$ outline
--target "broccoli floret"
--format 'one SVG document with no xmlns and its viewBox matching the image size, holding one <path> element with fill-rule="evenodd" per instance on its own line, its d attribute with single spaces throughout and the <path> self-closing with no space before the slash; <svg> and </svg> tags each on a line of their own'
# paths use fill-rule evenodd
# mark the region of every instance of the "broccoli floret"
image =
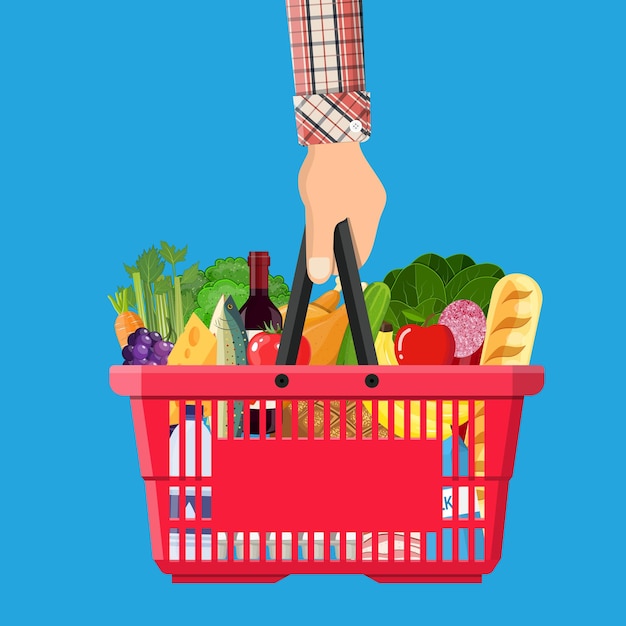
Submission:
<svg viewBox="0 0 626 626">
<path fill-rule="evenodd" d="M 278 307 L 288 303 L 290 293 L 289 289 L 282 276 L 269 276 L 268 287 L 268 294 L 273 303 Z"/>
<path fill-rule="evenodd" d="M 221 295 L 232 296 L 237 307 L 240 308 L 247 300 L 249 293 L 248 286 L 242 283 L 238 284 L 229 279 L 220 279 L 214 283 L 205 285 L 198 294 L 197 300 L 198 306 L 205 313 L 201 316 L 204 320 L 208 316 L 209 322 Z"/>
<path fill-rule="evenodd" d="M 214 265 L 208 267 L 205 271 L 205 276 L 210 284 L 222 279 L 228 279 L 238 284 L 249 285 L 249 267 L 246 259 L 242 257 L 232 258 L 234 257 L 226 257 L 228 258 L 216 260 Z"/>
</svg>

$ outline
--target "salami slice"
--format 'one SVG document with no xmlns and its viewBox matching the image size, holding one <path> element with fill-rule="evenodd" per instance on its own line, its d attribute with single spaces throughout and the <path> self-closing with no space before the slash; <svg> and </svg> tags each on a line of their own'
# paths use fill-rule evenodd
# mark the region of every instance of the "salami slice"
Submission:
<svg viewBox="0 0 626 626">
<path fill-rule="evenodd" d="M 456 348 L 454 358 L 465 358 L 477 352 L 483 344 L 486 332 L 486 318 L 480 306 L 469 300 L 458 300 L 451 303 L 444 309 L 439 318 L 438 323 L 446 326 L 450 329 L 454 336 Z"/>
</svg>

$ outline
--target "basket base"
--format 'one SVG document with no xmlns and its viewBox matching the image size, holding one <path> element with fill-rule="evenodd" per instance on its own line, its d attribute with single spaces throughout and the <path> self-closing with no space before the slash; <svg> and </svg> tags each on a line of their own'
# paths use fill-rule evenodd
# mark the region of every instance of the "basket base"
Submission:
<svg viewBox="0 0 626 626">
<path fill-rule="evenodd" d="M 391 583 L 396 584 L 407 583 L 411 584 L 418 583 L 482 583 L 482 575 L 461 575 L 457 576 L 449 575 L 441 575 L 437 576 L 433 575 L 390 575 L 382 574 L 380 575 L 372 574 L 366 576 L 378 583 Z"/>
<path fill-rule="evenodd" d="M 275 583 L 286 577 L 281 575 L 242 575 L 235 574 L 231 575 L 172 575 L 172 583 L 179 584 L 199 583 L 204 584 L 239 584 L 243 583 L 256 584 L 262 584 Z M 482 582 L 482 575 L 461 575 L 457 576 L 445 575 L 400 575 L 372 574 L 366 576 L 377 583 L 406 584 L 435 583 L 445 584 L 456 583 L 477 584 Z"/>
<path fill-rule="evenodd" d="M 229 583 L 233 584 L 246 583 L 251 583 L 255 584 L 262 583 L 275 583 L 284 578 L 286 576 L 278 575 L 240 575 L 236 574 L 234 575 L 172 575 L 172 583 L 182 583 L 186 584 L 191 583 Z"/>
</svg>

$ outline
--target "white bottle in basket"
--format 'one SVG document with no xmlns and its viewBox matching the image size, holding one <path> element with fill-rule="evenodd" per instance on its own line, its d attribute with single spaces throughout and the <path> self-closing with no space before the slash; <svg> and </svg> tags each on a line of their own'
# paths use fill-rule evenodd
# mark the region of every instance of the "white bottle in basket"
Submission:
<svg viewBox="0 0 626 626">
<path fill-rule="evenodd" d="M 195 477 L 196 467 L 196 444 L 195 405 L 186 405 L 186 425 L 184 471 L 184 476 L 191 477 Z M 211 476 L 211 469 L 212 453 L 211 446 L 212 442 L 211 437 L 211 431 L 202 417 L 201 438 L 200 442 L 201 460 L 201 476 Z M 176 425 L 170 436 L 170 476 L 176 477 L 180 475 L 180 461 L 179 457 L 180 447 L 180 426 Z"/>
<path fill-rule="evenodd" d="M 183 476 L 194 477 L 196 470 L 196 438 L 195 405 L 186 405 L 185 427 L 185 457 L 183 465 Z M 184 502 L 179 501 L 179 487 L 170 487 L 169 491 L 170 499 L 170 518 L 175 519 L 195 519 L 195 489 L 187 486 Z M 200 447 L 201 461 L 201 476 L 211 476 L 212 448 L 211 431 L 202 417 Z M 169 449 L 169 476 L 174 477 L 180 476 L 180 426 L 176 425 L 170 434 Z M 201 487 L 201 513 L 203 518 L 211 518 L 211 487 Z M 179 538 L 178 531 L 170 531 L 170 559 L 179 559 Z M 195 541 L 193 533 L 187 533 L 185 544 L 188 558 L 193 558 Z M 206 552 L 210 555 L 210 535 L 205 537 L 206 532 L 203 532 L 202 540 L 203 544 L 203 559 Z"/>
</svg>

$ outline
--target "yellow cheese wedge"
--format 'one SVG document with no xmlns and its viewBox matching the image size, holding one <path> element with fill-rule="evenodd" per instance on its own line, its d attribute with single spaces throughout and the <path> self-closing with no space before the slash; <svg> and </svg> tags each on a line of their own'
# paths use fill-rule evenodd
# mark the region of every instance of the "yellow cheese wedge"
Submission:
<svg viewBox="0 0 626 626">
<path fill-rule="evenodd" d="M 216 363 L 217 351 L 217 342 L 216 338 L 196 314 L 193 312 L 184 329 L 183 333 L 176 342 L 168 358 L 168 365 L 213 365 Z"/>
<path fill-rule="evenodd" d="M 193 313 L 186 325 L 182 334 L 178 339 L 168 357 L 168 365 L 215 365 L 217 358 L 217 339 L 197 315 Z M 179 402 L 170 401 L 170 425 L 179 424 Z M 211 416 L 211 402 L 203 402 L 204 413 L 205 419 Z"/>
</svg>

